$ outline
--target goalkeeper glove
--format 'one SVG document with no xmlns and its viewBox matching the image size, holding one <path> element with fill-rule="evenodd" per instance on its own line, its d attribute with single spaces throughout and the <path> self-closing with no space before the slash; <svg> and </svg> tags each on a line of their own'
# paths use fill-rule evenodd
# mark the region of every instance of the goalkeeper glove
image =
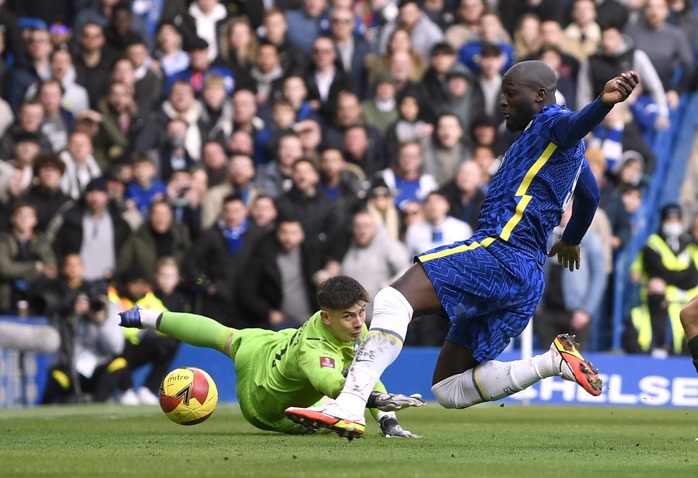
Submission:
<svg viewBox="0 0 698 478">
<path fill-rule="evenodd" d="M 392 394 L 373 391 L 369 397 L 367 404 L 367 408 L 376 408 L 383 411 L 395 411 L 410 407 L 417 407 L 425 405 L 426 402 L 422 399 L 421 394 L 413 394 L 409 396 L 401 394 Z"/>
<path fill-rule="evenodd" d="M 385 437 L 389 438 L 393 437 L 408 438 L 422 438 L 422 437 L 402 428 L 399 424 L 396 418 L 389 416 L 385 416 L 380 419 L 379 424 L 381 430 L 381 434 Z"/>
<path fill-rule="evenodd" d="M 134 306 L 126 311 L 119 312 L 120 321 L 119 325 L 123 327 L 142 328 L 141 318 L 140 311 L 143 308 L 139 306 Z"/>
</svg>

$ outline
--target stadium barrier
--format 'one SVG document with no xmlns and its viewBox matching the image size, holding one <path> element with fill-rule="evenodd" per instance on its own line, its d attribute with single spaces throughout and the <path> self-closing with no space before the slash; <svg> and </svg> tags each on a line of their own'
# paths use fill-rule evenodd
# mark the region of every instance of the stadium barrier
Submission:
<svg viewBox="0 0 698 478">
<path fill-rule="evenodd" d="M 603 394 L 599 397 L 592 397 L 575 384 L 556 378 L 543 380 L 526 391 L 505 399 L 501 403 L 529 403 L 533 404 L 631 406 L 698 408 L 698 379 L 689 357 L 670 357 L 666 359 L 657 359 L 647 356 L 593 353 L 585 355 L 601 370 L 605 385 Z M 53 359 L 51 355 L 25 354 L 22 374 L 17 352 L 0 349 L 0 408 L 36 404 L 45 385 L 47 371 Z M 434 401 L 430 388 L 433 369 L 438 356 L 438 348 L 407 347 L 383 375 L 383 382 L 390 391 L 405 393 L 421 393 L 427 401 Z M 236 402 L 234 365 L 230 359 L 216 351 L 182 344 L 170 368 L 185 366 L 195 366 L 206 370 L 216 382 L 221 402 Z M 147 373 L 148 367 L 135 371 L 134 380 L 136 384 L 142 383 Z M 516 360 L 521 356 L 518 351 L 503 353 L 499 360 L 508 361 Z"/>
</svg>

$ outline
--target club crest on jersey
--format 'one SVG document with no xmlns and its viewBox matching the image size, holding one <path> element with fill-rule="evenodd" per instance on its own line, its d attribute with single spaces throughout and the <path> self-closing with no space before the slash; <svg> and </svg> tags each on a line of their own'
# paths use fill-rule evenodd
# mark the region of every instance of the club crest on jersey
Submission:
<svg viewBox="0 0 698 478">
<path fill-rule="evenodd" d="M 330 357 L 323 356 L 321 357 L 320 358 L 320 366 L 323 368 L 327 367 L 328 368 L 336 368 L 335 365 L 335 361 L 334 359 Z"/>
</svg>

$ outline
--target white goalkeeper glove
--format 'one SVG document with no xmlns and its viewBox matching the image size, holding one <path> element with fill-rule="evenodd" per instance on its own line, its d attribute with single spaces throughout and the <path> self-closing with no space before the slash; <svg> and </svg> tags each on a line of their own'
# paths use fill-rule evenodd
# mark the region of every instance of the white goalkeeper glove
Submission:
<svg viewBox="0 0 698 478">
<path fill-rule="evenodd" d="M 401 394 L 392 394 L 373 391 L 369 398 L 367 406 L 369 408 L 376 408 L 383 411 L 395 411 L 410 407 L 417 407 L 425 405 L 426 403 L 422 398 L 421 394 L 413 394 L 409 396 Z"/>
<path fill-rule="evenodd" d="M 379 424 L 381 429 L 381 433 L 384 437 L 389 438 L 397 437 L 400 438 L 414 438 L 418 439 L 423 437 L 422 436 L 414 434 L 408 430 L 404 430 L 399 424 L 396 418 L 389 416 L 385 416 L 380 419 Z"/>
</svg>

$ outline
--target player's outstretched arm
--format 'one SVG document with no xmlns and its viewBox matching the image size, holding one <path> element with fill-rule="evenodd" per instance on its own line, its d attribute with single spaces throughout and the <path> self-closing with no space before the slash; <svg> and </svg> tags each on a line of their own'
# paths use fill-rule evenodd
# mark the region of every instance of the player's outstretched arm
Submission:
<svg viewBox="0 0 698 478">
<path fill-rule="evenodd" d="M 633 71 L 628 71 L 608 81 L 601 96 L 601 103 L 609 107 L 626 100 L 640 81 L 639 76 Z"/>
<path fill-rule="evenodd" d="M 422 398 L 421 394 L 413 394 L 408 396 L 401 394 L 391 394 L 386 392 L 382 392 L 374 390 L 369 397 L 366 408 L 375 408 L 384 411 L 395 411 L 410 407 L 417 407 L 425 405 L 426 403 Z"/>
</svg>

